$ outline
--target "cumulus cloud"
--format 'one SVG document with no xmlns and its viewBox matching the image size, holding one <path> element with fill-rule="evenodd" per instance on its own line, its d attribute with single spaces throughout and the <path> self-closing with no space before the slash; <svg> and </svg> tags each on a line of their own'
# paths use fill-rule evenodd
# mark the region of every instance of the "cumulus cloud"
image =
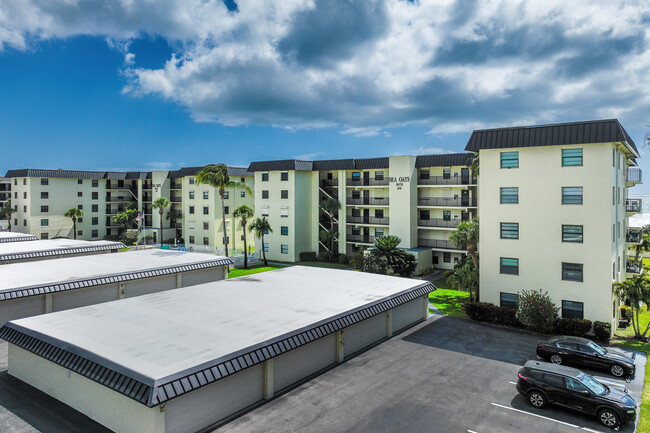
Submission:
<svg viewBox="0 0 650 433">
<path fill-rule="evenodd" d="M 473 128 L 620 116 L 640 127 L 650 107 L 650 90 L 646 80 L 650 64 L 650 4 L 645 0 L 594 2 L 590 0 L 487 0 L 483 1 L 423 0 L 415 2 L 400 0 L 337 1 L 311 0 L 170 0 L 144 1 L 122 0 L 4 0 L 0 6 L 0 55 L 5 46 L 27 51 L 43 40 L 88 35 L 103 37 L 125 56 L 126 94 L 159 96 L 187 108 L 196 121 L 236 125 L 268 125 L 290 129 L 336 127 L 343 133 L 359 137 L 390 136 L 385 130 L 411 124 L 426 125 L 433 134 L 464 132 Z M 148 36 L 164 37 L 174 52 L 163 68 L 142 68 L 129 50 L 128 41 Z"/>
</svg>

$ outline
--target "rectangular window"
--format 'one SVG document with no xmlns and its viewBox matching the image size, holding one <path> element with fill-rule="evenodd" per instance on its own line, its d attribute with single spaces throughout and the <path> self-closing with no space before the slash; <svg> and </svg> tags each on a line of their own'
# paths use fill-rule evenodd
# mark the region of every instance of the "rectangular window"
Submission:
<svg viewBox="0 0 650 433">
<path fill-rule="evenodd" d="M 383 218 L 384 216 L 384 210 L 382 209 L 375 209 L 375 218 Z"/>
<path fill-rule="evenodd" d="M 519 152 L 501 152 L 501 168 L 519 168 Z"/>
<path fill-rule="evenodd" d="M 49 239 L 49 234 L 47 233 L 41 233 L 40 238 L 40 239 L 45 240 Z"/>
<path fill-rule="evenodd" d="M 269 230 L 268 229 L 264 229 L 264 231 L 263 231 L 265 235 L 269 234 Z"/>
<path fill-rule="evenodd" d="M 450 263 L 451 261 L 451 253 L 447 252 L 444 252 L 443 255 L 443 262 L 446 263 Z"/>
<path fill-rule="evenodd" d="M 83 184 L 83 179 L 78 179 L 77 182 L 79 184 Z"/>
<path fill-rule="evenodd" d="M 17 179 L 14 179 L 14 185 L 17 186 Z"/>
<path fill-rule="evenodd" d="M 262 190 L 262 199 L 268 199 L 269 197 L 269 191 L 267 190 Z"/>
<path fill-rule="evenodd" d="M 195 237 L 193 236 L 189 236 L 189 243 L 194 244 L 195 242 Z"/>
<path fill-rule="evenodd" d="M 353 208 L 352 211 L 352 217 L 360 217 L 361 215 L 361 210 L 357 208 Z"/>
<path fill-rule="evenodd" d="M 384 172 L 382 171 L 376 171 L 375 174 L 375 180 L 381 181 L 384 180 Z"/>
<path fill-rule="evenodd" d="M 98 183 L 98 179 L 93 179 L 91 182 L 91 186 L 94 187 L 98 187 L 99 181 Z"/>
<path fill-rule="evenodd" d="M 443 179 L 450 179 L 451 175 L 451 169 L 449 168 L 444 168 L 443 171 Z"/>
<path fill-rule="evenodd" d="M 443 210 L 443 221 L 450 221 L 451 219 L 451 211 L 445 210 Z"/>
<path fill-rule="evenodd" d="M 288 226 L 281 226 L 281 235 L 286 236 L 288 236 Z"/>
<path fill-rule="evenodd" d="M 79 235 L 77 236 L 81 236 L 83 235 L 83 231 L 82 230 L 78 230 L 77 234 Z"/>
<path fill-rule="evenodd" d="M 426 169 L 427 170 L 420 170 L 420 177 L 418 177 L 422 180 L 429 180 L 430 178 L 430 170 Z"/>
<path fill-rule="evenodd" d="M 23 179 L 22 181 L 23 185 L 26 185 L 26 180 L 28 179 L 24 178 Z"/>
<path fill-rule="evenodd" d="M 500 187 L 500 204 L 518 204 L 518 187 Z"/>
<path fill-rule="evenodd" d="M 98 212 L 98 206 L 97 204 L 93 204 L 91 210 L 93 212 Z"/>
<path fill-rule="evenodd" d="M 49 220 L 47 219 L 41 219 L 40 224 L 42 226 L 49 226 Z"/>
<path fill-rule="evenodd" d="M 517 294 L 513 293 L 500 292 L 500 305 L 501 307 L 510 308 L 517 308 L 518 296 Z"/>
<path fill-rule="evenodd" d="M 501 235 L 501 239 L 519 239 L 519 223 L 503 223 L 503 221 L 500 225 Z"/>
<path fill-rule="evenodd" d="M 359 199 L 361 198 L 361 194 L 360 191 L 356 190 L 353 190 L 352 193 L 352 199 Z"/>
<path fill-rule="evenodd" d="M 27 221 L 25 218 L 23 221 L 23 226 L 27 226 Z"/>
<path fill-rule="evenodd" d="M 562 166 L 583 166 L 583 149 L 562 149 Z"/>
<path fill-rule="evenodd" d="M 240 181 L 243 183 L 245 183 L 245 178 L 243 177 L 239 179 L 241 180 Z"/>
<path fill-rule="evenodd" d="M 267 206 L 263 206 L 261 209 L 261 215 L 264 216 L 269 216 L 269 207 Z"/>
<path fill-rule="evenodd" d="M 27 192 L 24 192 L 23 194 L 23 198 L 26 199 L 27 199 Z"/>
<path fill-rule="evenodd" d="M 83 196 L 83 192 L 79 191 L 78 193 L 77 191 L 77 197 L 81 197 Z"/>
<path fill-rule="evenodd" d="M 45 205 L 43 206 L 42 204 L 41 208 L 41 212 L 43 213 L 47 213 L 49 210 L 49 206 Z"/>
<path fill-rule="evenodd" d="M 569 281 L 583 282 L 583 264 L 568 263 L 562 262 L 562 280 Z"/>
<path fill-rule="evenodd" d="M 195 192 L 193 191 L 189 191 L 189 199 L 194 199 L 195 197 Z"/>
<path fill-rule="evenodd" d="M 41 199 L 48 199 L 49 197 L 49 192 L 41 192 Z"/>
<path fill-rule="evenodd" d="M 195 212 L 195 207 L 193 206 L 189 206 L 189 214 L 194 214 Z"/>
<path fill-rule="evenodd" d="M 77 205 L 77 207 L 79 210 L 83 210 L 83 205 L 79 204 L 81 205 Z"/>
<path fill-rule="evenodd" d="M 283 217 L 288 217 L 289 215 L 289 208 L 287 207 L 281 207 L 280 210 L 280 216 Z"/>
<path fill-rule="evenodd" d="M 209 222 L 203 222 L 203 230 L 209 230 Z"/>
<path fill-rule="evenodd" d="M 27 213 L 27 206 L 23 206 L 23 212 L 26 213 Z"/>
<path fill-rule="evenodd" d="M 204 215 L 208 215 L 209 213 L 209 207 L 205 206 L 203 208 L 203 213 Z"/>
<path fill-rule="evenodd" d="M 281 172 L 281 181 L 288 181 L 289 179 L 289 173 L 287 172 Z"/>
<path fill-rule="evenodd" d="M 584 305 L 582 302 L 568 301 L 562 300 L 562 318 L 570 318 L 583 319 L 584 315 Z"/>
<path fill-rule="evenodd" d="M 562 225 L 562 242 L 568 242 L 583 243 L 583 225 Z"/>
<path fill-rule="evenodd" d="M 288 199 L 288 190 L 281 190 L 281 199 Z"/>
<path fill-rule="evenodd" d="M 360 235 L 361 231 L 360 233 L 360 228 L 358 227 L 352 227 L 352 235 Z"/>
<path fill-rule="evenodd" d="M 265 252 L 269 252 L 269 245 L 268 243 L 264 243 L 263 246 L 263 251 Z"/>
<path fill-rule="evenodd" d="M 77 220 L 78 223 L 83 223 L 83 218 L 81 217 L 80 216 Z"/>
<path fill-rule="evenodd" d="M 42 185 L 49 185 L 49 179 L 45 178 L 41 178 L 40 183 Z"/>
<path fill-rule="evenodd" d="M 93 224 L 91 225 L 98 225 L 98 217 L 92 217 L 91 223 Z"/>
<path fill-rule="evenodd" d="M 195 178 L 191 177 L 189 179 L 189 184 L 191 185 L 195 184 Z"/>
<path fill-rule="evenodd" d="M 382 228 L 375 228 L 375 235 L 376 237 L 380 237 L 384 236 L 384 229 Z"/>
<path fill-rule="evenodd" d="M 208 191 L 204 191 L 203 194 L 203 199 L 209 199 L 209 193 Z M 224 198 L 228 198 L 227 195 L 227 190 L 224 194 Z"/>
<path fill-rule="evenodd" d="M 209 237 L 203 237 L 203 245 L 209 245 Z"/>
<path fill-rule="evenodd" d="M 430 220 L 430 211 L 428 210 L 420 210 L 419 219 L 422 220 Z"/>
<path fill-rule="evenodd" d="M 224 199 L 229 199 L 229 191 L 224 191 Z M 204 193 L 204 199 L 207 198 L 207 193 Z"/>
<path fill-rule="evenodd" d="M 98 200 L 98 192 L 92 192 L 92 197 L 90 197 L 94 200 Z"/>
<path fill-rule="evenodd" d="M 353 172 L 352 175 L 352 181 L 359 181 L 361 177 L 360 176 L 360 172 Z"/>
<path fill-rule="evenodd" d="M 224 212 L 227 216 L 229 213 L 229 206 L 225 206 L 224 208 Z"/>
<path fill-rule="evenodd" d="M 245 196 L 245 191 L 241 191 L 240 193 L 240 197 L 244 198 Z"/>
<path fill-rule="evenodd" d="M 91 235 L 91 237 L 95 238 L 99 236 L 99 231 L 95 229 L 96 230 L 92 230 Z"/>
<path fill-rule="evenodd" d="M 262 179 L 260 180 L 265 181 L 269 181 L 269 174 L 268 172 L 266 173 L 262 173 Z"/>
<path fill-rule="evenodd" d="M 519 259 L 515 258 L 509 258 L 502 257 L 500 260 L 500 273 L 503 274 L 515 275 L 519 275 Z"/>
<path fill-rule="evenodd" d="M 562 187 L 562 204 L 579 204 L 579 205 L 583 204 L 583 187 Z"/>
</svg>

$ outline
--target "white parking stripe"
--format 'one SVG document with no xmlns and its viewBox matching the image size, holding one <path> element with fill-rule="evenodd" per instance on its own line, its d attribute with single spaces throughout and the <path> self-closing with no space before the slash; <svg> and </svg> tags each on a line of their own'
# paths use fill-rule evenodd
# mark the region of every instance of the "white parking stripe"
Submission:
<svg viewBox="0 0 650 433">
<path fill-rule="evenodd" d="M 550 418 L 514 408 L 502 405 L 495 403 L 491 403 L 492 405 L 506 409 L 537 417 L 551 421 L 568 426 L 576 428 L 580 430 L 596 433 L 603 433 L 598 431 L 584 427 L 568 423 Z"/>
<path fill-rule="evenodd" d="M 478 433 L 472 430 L 468 430 L 467 429 L 468 433 Z"/>
<path fill-rule="evenodd" d="M 517 385 L 516 384 L 518 383 L 510 381 L 509 384 Z"/>
</svg>

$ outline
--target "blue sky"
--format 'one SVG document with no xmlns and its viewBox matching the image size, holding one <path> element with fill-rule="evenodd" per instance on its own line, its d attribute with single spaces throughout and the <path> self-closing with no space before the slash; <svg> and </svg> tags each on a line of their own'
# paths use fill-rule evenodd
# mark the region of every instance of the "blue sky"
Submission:
<svg viewBox="0 0 650 433">
<path fill-rule="evenodd" d="M 647 77 L 650 66 L 650 6 L 645 2 L 548 1 L 544 2 L 506 1 L 479 2 L 378 0 L 365 2 L 339 1 L 235 1 L 162 0 L 153 5 L 144 2 L 114 1 L 109 6 L 101 0 L 4 0 L 0 10 L 0 174 L 11 168 L 140 169 L 172 168 L 218 162 L 244 166 L 253 160 L 289 158 L 340 158 L 462 151 L 472 129 L 618 117 L 640 148 L 650 123 L 650 88 Z M 650 161 L 640 159 L 641 168 L 650 168 Z M 638 190 L 650 193 L 650 183 Z"/>
</svg>

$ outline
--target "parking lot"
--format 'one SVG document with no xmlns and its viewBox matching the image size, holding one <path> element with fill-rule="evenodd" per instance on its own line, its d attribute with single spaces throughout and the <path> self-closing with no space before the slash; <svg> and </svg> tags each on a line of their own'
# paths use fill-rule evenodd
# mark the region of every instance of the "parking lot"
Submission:
<svg viewBox="0 0 650 433">
<path fill-rule="evenodd" d="M 265 404 L 258 407 L 214 431 L 219 432 L 457 432 L 468 433 L 537 432 L 559 433 L 584 431 L 603 433 L 612 431 L 603 427 L 592 417 L 561 408 L 533 409 L 515 389 L 518 368 L 527 360 L 535 358 L 535 348 L 539 337 L 523 332 L 499 328 L 453 317 L 435 316 L 430 319 Z M 41 392 L 9 376 L 6 372 L 7 343 L 0 341 L 0 432 L 44 432 L 105 432 L 109 431 L 87 417 Z M 628 384 L 599 372 L 589 372 L 609 385 L 626 386 L 633 397 L 639 402 L 643 384 L 645 356 L 636 356 L 637 370 L 641 373 Z M 634 432 L 634 426 L 628 423 L 620 432 Z"/>
</svg>

